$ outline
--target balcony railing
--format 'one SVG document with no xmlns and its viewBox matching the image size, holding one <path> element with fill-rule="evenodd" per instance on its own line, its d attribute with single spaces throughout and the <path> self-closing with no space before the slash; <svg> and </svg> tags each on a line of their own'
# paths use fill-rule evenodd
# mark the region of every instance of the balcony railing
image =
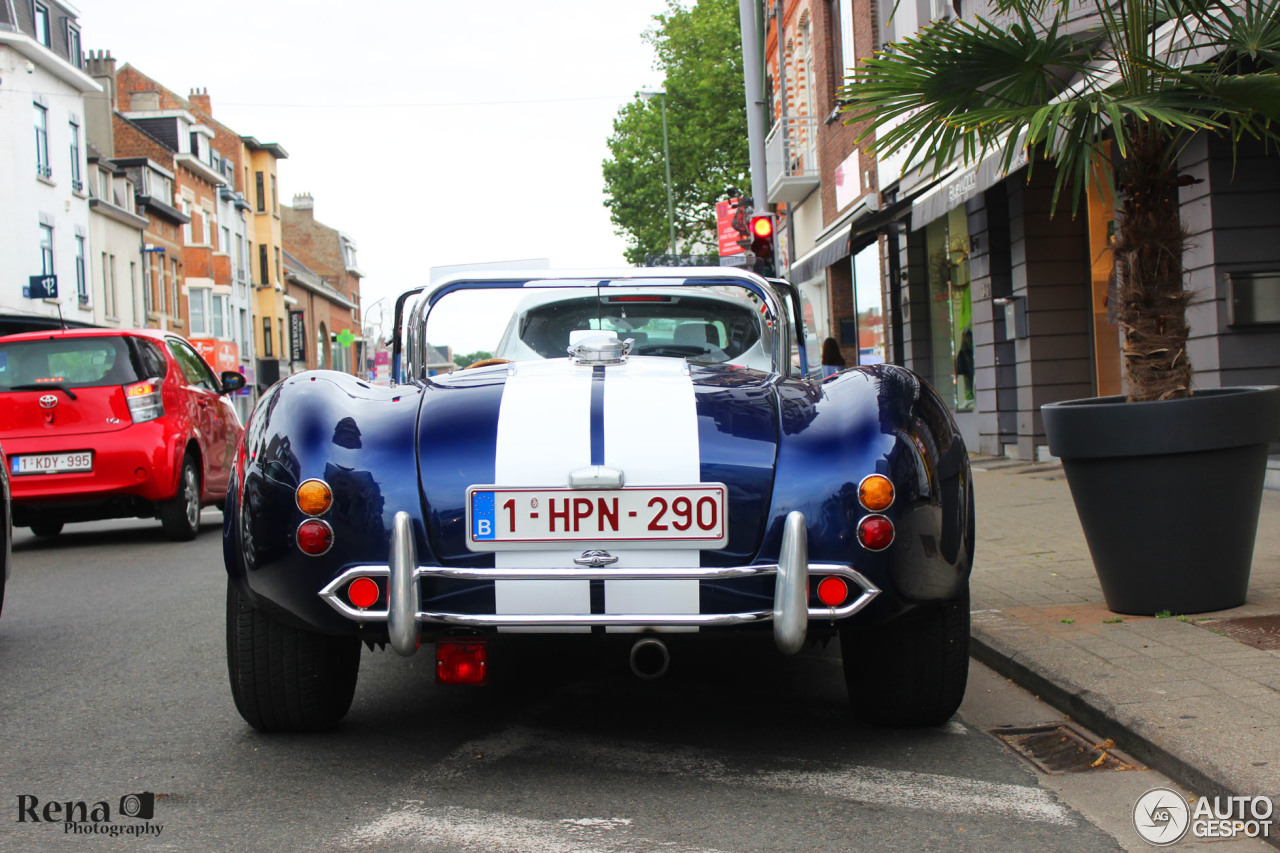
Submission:
<svg viewBox="0 0 1280 853">
<path fill-rule="evenodd" d="M 820 179 L 817 157 L 817 118 L 812 116 L 790 116 L 781 120 L 773 126 L 766 138 L 766 167 L 769 203 L 800 202 L 819 186 Z"/>
</svg>

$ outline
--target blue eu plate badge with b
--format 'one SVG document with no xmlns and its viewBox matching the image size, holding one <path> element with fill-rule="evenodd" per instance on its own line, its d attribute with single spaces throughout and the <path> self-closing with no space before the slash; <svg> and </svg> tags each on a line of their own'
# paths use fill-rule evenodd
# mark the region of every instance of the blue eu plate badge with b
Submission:
<svg viewBox="0 0 1280 853">
<path fill-rule="evenodd" d="M 472 494 L 471 519 L 471 534 L 473 540 L 492 540 L 496 538 L 495 521 L 495 496 L 493 492 L 478 491 Z"/>
</svg>

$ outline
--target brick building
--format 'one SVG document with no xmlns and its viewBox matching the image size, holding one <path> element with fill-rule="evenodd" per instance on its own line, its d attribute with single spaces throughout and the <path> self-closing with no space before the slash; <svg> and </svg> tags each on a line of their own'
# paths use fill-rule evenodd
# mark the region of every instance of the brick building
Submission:
<svg viewBox="0 0 1280 853">
<path fill-rule="evenodd" d="M 305 366 L 338 370 L 359 375 L 364 371 L 364 347 L 359 309 L 361 273 L 357 265 L 356 244 L 348 235 L 314 219 L 314 198 L 308 194 L 294 195 L 293 206 L 280 206 L 289 305 L 290 359 L 302 353 Z M 300 351 L 298 345 L 299 335 L 304 344 Z"/>
<path fill-rule="evenodd" d="M 850 240 L 851 226 L 879 210 L 879 195 L 875 161 L 855 142 L 862 128 L 844 125 L 837 96 L 846 68 L 871 51 L 875 43 L 872 0 L 779 0 L 765 4 L 765 39 L 766 95 L 771 126 L 766 142 L 767 202 L 779 215 L 781 272 L 801 288 L 811 308 L 811 358 L 816 359 L 821 338 L 836 337 L 847 363 L 884 360 L 883 328 L 877 253 L 873 239 L 854 247 Z M 857 249 L 867 249 L 860 265 L 852 261 Z M 862 277 L 855 288 L 858 269 Z"/>
</svg>

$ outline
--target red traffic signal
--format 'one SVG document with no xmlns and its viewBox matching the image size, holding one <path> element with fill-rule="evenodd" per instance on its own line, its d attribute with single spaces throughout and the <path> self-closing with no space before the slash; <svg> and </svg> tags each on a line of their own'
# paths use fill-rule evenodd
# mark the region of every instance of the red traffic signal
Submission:
<svg viewBox="0 0 1280 853">
<path fill-rule="evenodd" d="M 774 238 L 775 234 L 775 224 L 773 215 L 759 215 L 752 217 L 749 224 L 750 234 L 750 251 L 755 257 L 753 268 L 759 275 L 770 276 L 776 275 Z"/>
<path fill-rule="evenodd" d="M 752 218 L 750 222 L 750 233 L 754 239 L 772 240 L 774 231 L 774 223 L 772 217 L 767 215 L 760 215 Z"/>
</svg>

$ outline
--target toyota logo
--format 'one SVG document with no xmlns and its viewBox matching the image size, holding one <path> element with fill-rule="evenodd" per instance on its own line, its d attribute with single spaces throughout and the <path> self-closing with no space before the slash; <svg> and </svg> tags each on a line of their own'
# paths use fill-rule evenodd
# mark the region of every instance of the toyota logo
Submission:
<svg viewBox="0 0 1280 853">
<path fill-rule="evenodd" d="M 42 408 L 49 409 L 54 408 L 58 403 L 58 397 L 53 394 L 47 394 L 41 396 L 39 399 L 39 404 Z"/>
</svg>

